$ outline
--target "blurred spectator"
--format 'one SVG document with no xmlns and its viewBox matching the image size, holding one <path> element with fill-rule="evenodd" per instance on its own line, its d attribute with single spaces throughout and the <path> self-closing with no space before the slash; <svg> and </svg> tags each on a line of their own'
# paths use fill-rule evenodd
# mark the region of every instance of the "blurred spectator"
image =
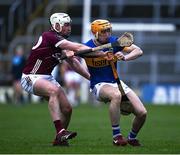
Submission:
<svg viewBox="0 0 180 155">
<path fill-rule="evenodd" d="M 24 99 L 23 96 L 23 92 L 21 87 L 20 80 L 22 75 L 22 71 L 25 64 L 25 61 L 24 50 L 22 46 L 17 46 L 15 50 L 14 57 L 13 55 L 12 62 L 12 66 L 11 71 L 13 79 L 13 89 L 14 91 L 13 100 L 15 104 L 22 103 L 23 103 Z"/>
<path fill-rule="evenodd" d="M 79 104 L 80 100 L 80 88 L 81 80 L 81 76 L 73 70 L 72 69 L 69 64 L 65 61 L 61 64 L 60 70 L 62 77 L 63 75 L 64 86 L 66 90 L 67 96 L 69 101 L 72 105 L 73 106 L 77 106 Z"/>
</svg>

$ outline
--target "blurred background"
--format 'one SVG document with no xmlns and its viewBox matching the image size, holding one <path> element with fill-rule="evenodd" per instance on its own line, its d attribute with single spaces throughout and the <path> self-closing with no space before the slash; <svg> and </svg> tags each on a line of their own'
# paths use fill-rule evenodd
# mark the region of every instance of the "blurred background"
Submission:
<svg viewBox="0 0 180 155">
<path fill-rule="evenodd" d="M 69 39 L 76 42 L 84 42 L 91 38 L 90 27 L 90 23 L 94 20 L 100 18 L 107 19 L 112 23 L 113 29 L 113 34 L 119 36 L 126 31 L 134 33 L 135 43 L 144 50 L 144 55 L 138 59 L 130 62 L 119 62 L 119 66 L 118 70 L 121 79 L 137 92 L 137 93 L 146 104 L 180 104 L 180 19 L 180 0 L 103 0 L 99 1 L 97 0 L 0 0 L 0 103 L 4 103 L 33 102 L 38 102 L 40 99 L 34 96 L 29 96 L 23 92 L 23 97 L 19 85 L 19 71 L 21 70 L 25 60 L 29 54 L 31 48 L 38 38 L 41 33 L 49 29 L 49 17 L 52 13 L 59 12 L 65 12 L 69 14 L 72 19 L 72 34 Z M 89 94 L 88 81 L 81 79 L 75 75 L 75 81 L 71 80 L 71 84 L 64 78 L 66 71 L 68 71 L 66 64 L 60 64 L 53 73 L 57 79 L 65 88 L 69 94 L 69 99 L 78 102 L 72 103 L 77 106 L 79 102 L 86 103 L 91 100 L 91 96 Z"/>
</svg>

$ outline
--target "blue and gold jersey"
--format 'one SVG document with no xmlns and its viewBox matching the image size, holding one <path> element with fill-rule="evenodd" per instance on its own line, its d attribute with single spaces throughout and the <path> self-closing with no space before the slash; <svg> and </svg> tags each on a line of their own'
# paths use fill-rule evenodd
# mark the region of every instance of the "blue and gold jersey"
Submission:
<svg viewBox="0 0 180 155">
<path fill-rule="evenodd" d="M 90 86 L 92 90 L 96 84 L 102 82 L 110 82 L 114 83 L 116 82 L 113 75 L 112 69 L 108 61 L 105 59 L 101 57 L 97 57 L 99 58 L 85 58 L 86 63 L 91 76 L 90 82 Z M 93 47 L 97 47 L 96 46 L 92 39 L 85 43 L 85 45 L 86 45 L 93 48 Z M 111 36 L 109 39 L 109 43 L 115 42 L 118 38 L 116 37 Z M 122 51 L 122 48 L 120 47 L 115 47 L 112 52 L 115 53 L 119 51 Z M 110 50 L 108 49 L 103 49 L 104 52 Z M 117 62 L 115 61 L 114 60 L 115 66 L 117 66 Z"/>
</svg>

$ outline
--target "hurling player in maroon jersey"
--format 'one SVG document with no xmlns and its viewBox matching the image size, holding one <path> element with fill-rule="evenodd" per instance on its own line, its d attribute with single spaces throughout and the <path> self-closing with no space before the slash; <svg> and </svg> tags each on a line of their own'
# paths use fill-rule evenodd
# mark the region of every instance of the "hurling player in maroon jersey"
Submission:
<svg viewBox="0 0 180 155">
<path fill-rule="evenodd" d="M 67 61 L 75 71 L 84 77 L 88 79 L 90 78 L 90 74 L 88 72 L 79 62 L 74 56 L 73 58 L 74 52 L 79 50 L 90 49 L 85 45 L 69 41 L 67 39 L 71 32 L 71 19 L 68 14 L 62 13 L 53 13 L 50 18 L 51 28 L 49 31 L 43 32 L 36 44 L 32 48 L 32 50 L 23 71 L 23 74 L 21 80 L 21 84 L 23 89 L 29 93 L 31 93 L 43 97 L 47 99 L 49 103 L 48 102 L 49 111 L 55 126 L 57 133 L 53 145 L 63 145 L 68 146 L 68 139 L 74 138 L 77 134 L 76 132 L 72 132 L 67 130 L 71 117 L 72 109 L 71 105 L 68 100 L 62 88 L 59 83 L 55 80 L 51 74 L 53 69 L 59 62 L 60 56 L 61 58 L 62 53 L 66 55 L 69 59 Z"/>
</svg>

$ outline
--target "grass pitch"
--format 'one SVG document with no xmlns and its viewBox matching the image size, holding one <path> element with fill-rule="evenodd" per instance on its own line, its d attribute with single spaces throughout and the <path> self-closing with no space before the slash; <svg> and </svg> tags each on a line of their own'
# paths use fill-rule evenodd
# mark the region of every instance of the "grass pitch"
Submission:
<svg viewBox="0 0 180 155">
<path fill-rule="evenodd" d="M 69 128 L 69 130 L 78 131 L 78 136 L 74 139 L 70 141 L 70 147 L 52 147 L 51 143 L 55 135 L 55 131 L 53 123 L 51 121 L 48 110 L 47 103 L 42 104 L 30 104 L 22 106 L 4 105 L 0 104 L 0 154 L 32 154 L 37 154 L 62 154 L 99 154 L 135 154 L 139 153 L 146 154 L 152 154 L 156 153 L 161 154 L 173 154 L 180 153 L 180 106 L 160 106 L 146 105 L 148 112 L 147 120 L 138 137 L 144 146 L 140 147 L 133 147 L 128 145 L 125 147 L 116 147 L 112 145 L 112 134 L 108 112 L 108 105 L 104 105 L 99 107 L 95 107 L 91 105 L 84 105 L 74 108 L 72 118 Z M 132 116 L 124 116 L 121 120 L 121 129 L 124 136 L 127 136 L 130 129 Z"/>
</svg>

